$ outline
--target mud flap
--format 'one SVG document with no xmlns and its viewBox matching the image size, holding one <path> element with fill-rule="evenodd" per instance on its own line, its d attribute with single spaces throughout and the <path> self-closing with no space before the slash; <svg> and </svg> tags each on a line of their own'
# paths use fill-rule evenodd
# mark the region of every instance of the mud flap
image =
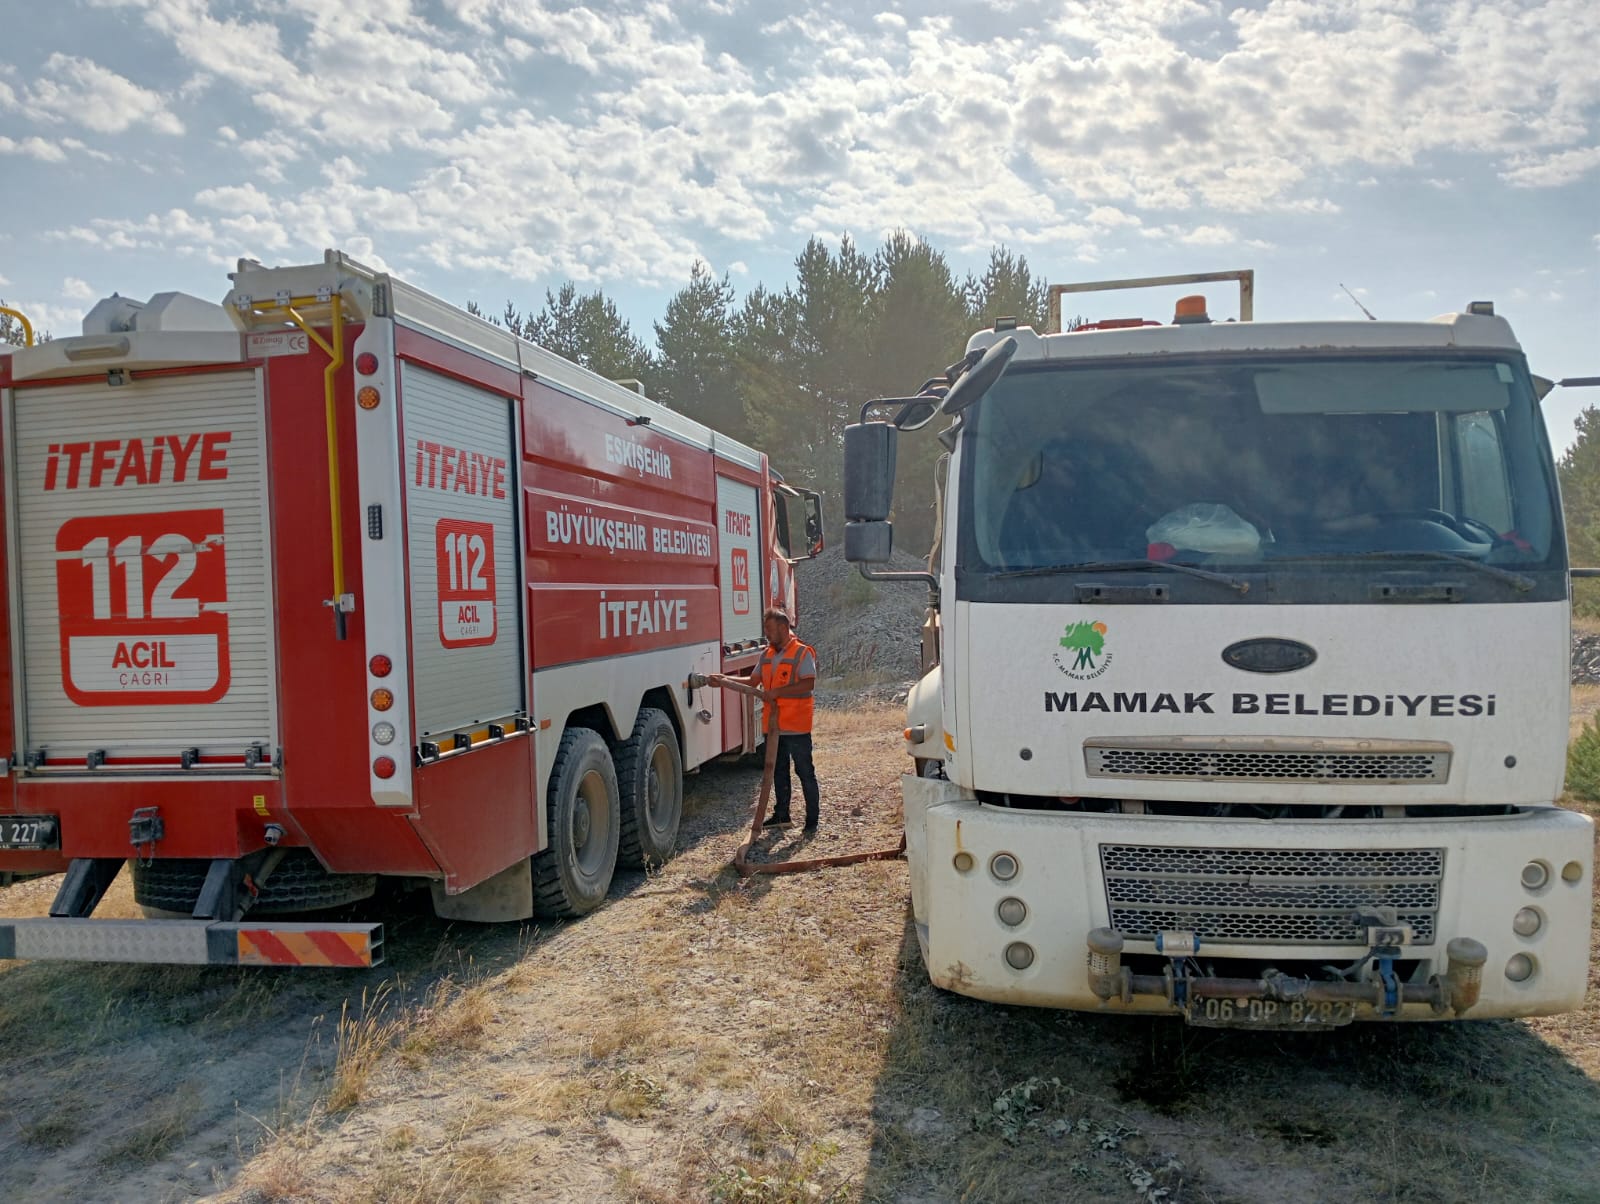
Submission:
<svg viewBox="0 0 1600 1204">
<path fill-rule="evenodd" d="M 468 890 L 452 895 L 446 893 L 444 883 L 435 879 L 430 882 L 434 911 L 440 918 L 483 923 L 495 923 L 528 919 L 534 914 L 531 862 L 525 858 Z"/>
</svg>

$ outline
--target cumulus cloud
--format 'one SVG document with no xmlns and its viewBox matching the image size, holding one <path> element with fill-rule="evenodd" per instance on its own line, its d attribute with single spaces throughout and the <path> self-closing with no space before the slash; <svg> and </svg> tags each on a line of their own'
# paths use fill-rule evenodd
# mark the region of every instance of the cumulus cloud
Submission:
<svg viewBox="0 0 1600 1204">
<path fill-rule="evenodd" d="M 444 0 L 426 11 L 402 0 L 287 1 L 283 11 L 204 0 L 97 0 L 136 17 L 187 65 L 195 104 L 226 92 L 239 101 L 217 143 L 236 168 L 200 184 L 186 208 L 78 228 L 145 246 L 162 238 L 226 261 L 242 248 L 280 252 L 363 239 L 403 247 L 412 267 L 503 271 L 526 279 L 681 281 L 709 239 L 762 248 L 781 235 L 850 231 L 863 240 L 905 226 L 957 250 L 1005 244 L 1096 259 L 1157 238 L 1198 246 L 1269 247 L 1253 228 L 1263 218 L 1337 214 L 1335 195 L 1453 155 L 1487 161 L 1516 187 L 1560 187 L 1594 170 L 1600 31 L 1587 0 L 1484 0 L 1456 7 L 1369 2 L 1337 8 L 1283 0 L 1230 10 L 1199 0 L 1078 0 L 1065 6 L 1014 0 L 1001 23 L 959 11 L 934 16 L 730 1 L 694 9 L 647 0 L 557 5 L 539 0 Z M 95 65 L 59 54 L 45 75 L 63 90 Z M 37 106 L 38 82 L 22 86 L 15 103 Z"/>
<path fill-rule="evenodd" d="M 44 62 L 42 75 L 31 83 L 18 102 L 23 114 L 33 119 L 56 123 L 75 123 L 97 133 L 117 134 L 136 126 L 170 136 L 184 133 L 184 125 L 167 108 L 162 96 L 88 59 L 55 52 Z"/>
<path fill-rule="evenodd" d="M 64 149 L 58 144 L 36 136 L 16 140 L 0 134 L 0 155 L 8 154 L 26 156 L 45 162 L 60 162 L 67 157 Z"/>
<path fill-rule="evenodd" d="M 1527 188 L 1563 186 L 1574 182 L 1600 166 L 1600 145 L 1562 151 L 1544 156 L 1520 156 L 1514 159 L 1509 167 L 1500 173 L 1501 178 L 1514 186 Z"/>
</svg>

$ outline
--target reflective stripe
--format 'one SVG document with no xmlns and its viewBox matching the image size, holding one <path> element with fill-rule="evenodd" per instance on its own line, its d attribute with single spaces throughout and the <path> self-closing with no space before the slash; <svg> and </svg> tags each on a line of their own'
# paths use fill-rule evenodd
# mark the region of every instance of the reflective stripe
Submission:
<svg viewBox="0 0 1600 1204">
<path fill-rule="evenodd" d="M 383 963 L 383 927 L 376 923 L 213 923 L 191 920 L 106 920 L 53 917 L 0 921 L 0 955 L 7 958 L 164 964 L 283 965 L 334 967 L 369 967 Z"/>
</svg>

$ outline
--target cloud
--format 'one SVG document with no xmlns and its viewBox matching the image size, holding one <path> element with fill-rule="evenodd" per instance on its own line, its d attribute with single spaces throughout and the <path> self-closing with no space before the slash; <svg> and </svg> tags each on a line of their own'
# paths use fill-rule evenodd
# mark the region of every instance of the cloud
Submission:
<svg viewBox="0 0 1600 1204">
<path fill-rule="evenodd" d="M 362 239 L 400 251 L 406 270 L 498 272 L 529 280 L 680 282 L 713 241 L 746 256 L 785 235 L 851 231 L 861 241 L 904 226 L 961 252 L 1002 243 L 1102 260 L 1162 238 L 1192 246 L 1268 247 L 1263 222 L 1339 213 L 1338 197 L 1432 162 L 1482 161 L 1518 187 L 1555 187 L 1593 171 L 1600 31 L 1585 0 L 1480 0 L 1468 6 L 1424 6 L 1366 0 L 1336 9 L 1290 0 L 1228 10 L 1199 0 L 1076 0 L 1069 7 L 1015 0 L 1002 22 L 938 15 L 727 2 L 710 9 L 635 0 L 557 6 L 534 0 L 443 0 L 426 11 L 402 0 L 286 1 L 277 8 L 202 0 L 97 0 L 142 21 L 192 72 L 183 104 L 229 103 L 224 133 L 207 148 L 226 157 L 177 209 L 77 229 L 228 261 L 244 247 L 281 256 Z"/>
<path fill-rule="evenodd" d="M 55 52 L 44 62 L 42 75 L 30 84 L 18 103 L 23 113 L 35 121 L 77 124 L 100 134 L 118 134 L 135 126 L 171 136 L 184 133 L 184 125 L 171 113 L 160 95 L 90 60 Z"/>
<path fill-rule="evenodd" d="M 64 279 L 60 289 L 60 295 L 68 300 L 79 301 L 86 301 L 95 299 L 97 295 L 96 291 L 85 281 L 76 277 L 69 276 Z"/>
<path fill-rule="evenodd" d="M 1112 206 L 1096 206 L 1083 219 L 1092 227 L 1115 228 L 1121 226 L 1137 227 L 1143 223 L 1139 217 Z"/>
<path fill-rule="evenodd" d="M 12 304 L 28 316 L 36 335 L 49 333 L 57 337 L 80 334 L 81 330 L 81 320 L 87 308 L 78 304 L 60 304 L 33 299 L 16 299 Z"/>
<path fill-rule="evenodd" d="M 1207 224 L 1188 229 L 1174 225 L 1141 229 L 1139 233 L 1149 239 L 1180 243 L 1193 246 L 1223 246 L 1237 244 L 1240 240 L 1239 235 L 1228 227 L 1212 224 Z"/>
<path fill-rule="evenodd" d="M 1600 165 L 1600 145 L 1563 151 L 1543 156 L 1524 156 L 1514 159 L 1509 167 L 1500 173 L 1501 178 L 1516 187 L 1530 188 L 1557 187 L 1573 183 Z"/>
<path fill-rule="evenodd" d="M 56 239 L 81 242 L 109 250 L 144 250 L 157 249 L 181 255 L 204 254 L 216 247 L 216 229 L 209 221 L 195 218 L 182 208 L 173 208 L 162 214 L 152 214 L 142 219 L 97 218 L 84 225 L 70 227 L 55 234 Z M 230 262 L 225 255 L 217 262 Z"/>
<path fill-rule="evenodd" d="M 499 54 L 491 45 L 477 44 L 471 53 L 451 47 L 451 35 L 412 13 L 410 5 L 389 0 L 348 0 L 335 6 L 290 0 L 292 19 L 281 22 L 230 15 L 216 17 L 208 0 L 97 0 L 103 6 L 138 10 L 148 28 L 160 35 L 213 87 L 240 91 L 270 122 L 311 133 L 323 140 L 385 150 L 403 135 L 421 136 L 450 130 L 458 106 L 480 104 L 498 96 Z"/>
<path fill-rule="evenodd" d="M 61 147 L 65 150 L 103 163 L 112 161 L 113 157 L 108 153 L 89 146 L 80 139 L 72 138 L 63 138 L 60 143 Z"/>
<path fill-rule="evenodd" d="M 37 159 L 43 162 L 59 162 L 66 159 L 66 153 L 59 144 L 32 135 L 19 141 L 0 134 L 0 155 L 9 154 L 21 155 Z"/>
</svg>

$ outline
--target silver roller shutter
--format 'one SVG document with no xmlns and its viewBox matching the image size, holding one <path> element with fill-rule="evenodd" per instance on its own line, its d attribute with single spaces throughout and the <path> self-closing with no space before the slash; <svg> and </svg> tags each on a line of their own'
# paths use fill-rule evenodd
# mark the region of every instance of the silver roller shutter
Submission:
<svg viewBox="0 0 1600 1204">
<path fill-rule="evenodd" d="M 102 383 L 16 390 L 12 409 L 13 599 L 19 610 L 22 719 L 27 750 L 47 750 L 47 765 L 81 764 L 91 751 L 103 750 L 109 760 L 166 762 L 195 747 L 205 756 L 240 758 L 249 746 L 276 744 L 262 397 L 255 371 L 163 377 L 111 387 Z"/>
<path fill-rule="evenodd" d="M 402 365 L 401 383 L 406 451 L 405 471 L 410 575 L 414 703 L 418 736 L 427 737 L 465 730 L 522 713 L 524 690 L 517 525 L 518 483 L 512 401 L 407 362 Z"/>
<path fill-rule="evenodd" d="M 716 480 L 717 496 L 717 525 L 719 548 L 719 579 L 721 587 L 722 641 L 732 643 L 760 639 L 762 634 L 762 573 L 759 540 L 761 525 L 758 509 L 758 493 L 754 487 L 719 475 Z"/>
</svg>

